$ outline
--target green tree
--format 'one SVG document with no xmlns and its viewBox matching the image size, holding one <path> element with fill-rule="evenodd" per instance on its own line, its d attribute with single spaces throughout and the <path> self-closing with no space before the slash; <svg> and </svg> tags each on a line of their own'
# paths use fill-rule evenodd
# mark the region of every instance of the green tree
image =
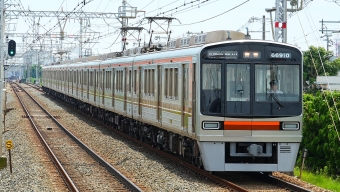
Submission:
<svg viewBox="0 0 340 192">
<path fill-rule="evenodd" d="M 304 52 L 303 60 L 304 64 L 303 65 L 304 69 L 303 70 L 303 76 L 304 82 L 308 80 L 310 84 L 315 83 L 317 75 L 323 76 L 324 75 L 332 76 L 337 75 L 337 74 L 340 69 L 340 61 L 339 59 L 332 61 L 330 61 L 330 59 L 333 55 L 331 51 L 326 51 L 324 48 L 320 47 L 310 46 L 308 50 Z M 324 71 L 325 68 L 325 73 Z"/>
<path fill-rule="evenodd" d="M 340 130 L 340 124 L 335 106 L 338 110 L 340 107 L 340 92 L 336 91 L 331 93 L 332 92 L 323 91 L 325 92 L 318 92 L 315 94 L 304 94 L 303 97 L 304 101 L 303 130 L 303 138 L 300 147 L 300 152 L 303 147 L 309 150 L 305 164 L 307 169 L 314 172 L 318 172 L 321 170 L 330 175 L 335 177 L 340 174 L 340 141 L 338 137 L 338 133 Z M 301 165 L 302 157 L 301 151 L 296 165 Z M 332 115 L 334 119 L 334 124 L 331 117 Z M 324 168 L 327 167 L 327 170 Z"/>
<path fill-rule="evenodd" d="M 32 78 L 36 78 L 36 69 L 37 65 L 35 64 L 31 66 L 31 76 Z M 42 72 L 42 68 L 43 67 L 39 66 L 38 73 L 39 78 L 41 78 Z"/>
</svg>

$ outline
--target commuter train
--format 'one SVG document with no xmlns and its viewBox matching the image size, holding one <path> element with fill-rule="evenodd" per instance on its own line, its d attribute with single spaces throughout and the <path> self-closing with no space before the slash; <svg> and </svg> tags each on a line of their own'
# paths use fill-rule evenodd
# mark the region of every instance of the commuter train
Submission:
<svg viewBox="0 0 340 192">
<path fill-rule="evenodd" d="M 261 40 L 253 40 L 241 32 L 221 30 L 170 40 L 167 46 L 156 45 L 140 48 L 135 48 L 99 56 L 57 63 L 43 67 L 42 85 L 45 92 L 59 97 L 92 116 L 116 128 L 165 151 L 173 153 L 188 159 L 196 166 L 203 167 L 206 171 L 283 172 L 293 172 L 300 143 L 302 139 L 302 52 L 294 46 L 277 42 Z M 274 82 L 280 92 L 270 91 L 270 82 Z"/>
</svg>

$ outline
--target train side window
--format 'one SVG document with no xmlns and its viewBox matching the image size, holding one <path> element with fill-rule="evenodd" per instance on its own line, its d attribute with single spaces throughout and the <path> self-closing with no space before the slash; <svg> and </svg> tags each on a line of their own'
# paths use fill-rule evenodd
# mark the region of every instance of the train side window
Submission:
<svg viewBox="0 0 340 192">
<path fill-rule="evenodd" d="M 118 69 L 116 72 L 116 91 L 118 92 L 120 88 L 120 72 Z"/>
<path fill-rule="evenodd" d="M 116 77 L 118 78 L 117 91 L 120 91 L 121 87 L 120 89 L 121 85 L 121 71 L 119 71 L 121 70 L 117 71 L 118 76 Z"/>
<path fill-rule="evenodd" d="M 120 72 L 121 75 L 120 80 L 120 92 L 123 92 L 123 85 L 124 81 L 123 83 L 124 74 L 122 69 Z"/>
<path fill-rule="evenodd" d="M 147 69 L 144 69 L 144 95 L 147 95 Z"/>
<path fill-rule="evenodd" d="M 118 83 L 119 72 L 116 70 L 115 74 L 116 72 L 115 79 L 115 83 L 114 81 L 115 86 L 115 90 L 118 91 L 118 85 L 119 81 Z"/>
<path fill-rule="evenodd" d="M 113 90 L 111 89 L 112 87 L 112 73 L 113 75 L 112 71 L 108 71 L 108 90 Z"/>
<path fill-rule="evenodd" d="M 174 99 L 178 100 L 178 79 L 179 77 L 178 72 L 178 68 L 174 68 Z"/>
<path fill-rule="evenodd" d="M 108 88 L 109 90 L 113 90 L 112 87 L 113 87 L 112 84 L 113 86 L 112 82 L 114 75 L 113 77 L 113 72 L 111 71 L 109 71 L 109 84 Z"/>
<path fill-rule="evenodd" d="M 154 86 L 156 82 L 155 79 L 155 69 L 152 69 L 151 72 L 151 88 L 150 92 L 151 90 L 151 95 L 154 96 L 155 94 L 155 86 Z"/>
<path fill-rule="evenodd" d="M 133 84 L 134 94 L 138 93 L 137 92 L 137 70 L 134 70 L 134 78 L 133 83 L 134 85 Z"/>
<path fill-rule="evenodd" d="M 84 83 L 82 84 L 87 85 L 88 83 L 88 79 L 87 81 L 88 77 L 88 72 L 86 71 L 84 71 L 84 78 L 83 79 Z"/>
<path fill-rule="evenodd" d="M 99 89 L 101 89 L 100 82 L 100 81 L 102 78 L 102 71 L 100 71 L 98 72 L 97 70 L 96 75 L 96 85 L 95 86 Z"/>
<path fill-rule="evenodd" d="M 105 82 L 105 87 L 107 90 L 111 90 L 111 71 L 106 71 L 106 72 L 105 76 L 106 75 L 105 80 L 106 84 Z"/>
<path fill-rule="evenodd" d="M 93 80 L 92 82 L 93 76 L 93 72 L 91 70 L 89 80 L 89 86 L 93 86 Z"/>
<path fill-rule="evenodd" d="M 82 80 L 82 71 L 80 71 L 82 70 L 78 71 L 78 75 L 77 76 L 78 80 L 78 84 L 81 84 Z"/>
<path fill-rule="evenodd" d="M 183 76 L 184 80 L 183 89 L 184 90 L 183 94 L 184 94 L 183 98 L 186 100 L 188 100 L 188 92 L 189 90 L 188 81 L 189 83 L 188 78 L 188 69 L 186 68 L 183 69 L 184 72 Z"/>
<path fill-rule="evenodd" d="M 108 71 L 105 71 L 104 76 L 104 84 L 105 82 L 104 87 L 106 91 L 108 88 L 108 77 L 109 79 L 108 75 Z"/>
<path fill-rule="evenodd" d="M 147 95 L 151 96 L 150 95 L 150 86 L 151 88 L 150 84 L 151 86 L 150 78 L 151 74 L 150 76 L 151 71 L 149 68 L 147 71 Z"/>
<path fill-rule="evenodd" d="M 131 74 L 131 70 L 129 70 L 128 85 L 127 83 L 128 88 L 128 92 L 131 93 L 131 78 L 132 78 Z"/>
<path fill-rule="evenodd" d="M 122 69 L 120 72 L 120 92 L 123 92 L 123 85 L 124 81 L 123 83 L 124 74 Z"/>
<path fill-rule="evenodd" d="M 173 97 L 173 80 L 174 76 L 173 78 L 174 71 L 173 73 L 173 68 L 171 68 L 170 71 L 169 78 L 170 76 L 169 85 L 169 90 L 170 90 L 169 94 L 169 98 L 172 99 Z"/>
<path fill-rule="evenodd" d="M 169 82 L 168 77 L 168 69 L 165 69 L 165 81 L 164 85 L 165 83 L 164 89 L 164 93 L 166 98 L 168 98 L 169 91 L 168 82 Z"/>
<path fill-rule="evenodd" d="M 123 74 L 121 70 L 120 70 L 118 71 L 117 72 L 118 76 L 116 77 L 118 78 L 117 91 L 120 92 L 122 91 L 122 82 Z"/>
<path fill-rule="evenodd" d="M 201 109 L 203 113 L 220 113 L 222 112 L 221 105 L 221 87 L 222 81 L 221 77 L 222 65 L 220 64 L 208 64 L 208 63 L 202 65 L 202 78 L 201 83 L 202 81 L 201 102 Z"/>
</svg>

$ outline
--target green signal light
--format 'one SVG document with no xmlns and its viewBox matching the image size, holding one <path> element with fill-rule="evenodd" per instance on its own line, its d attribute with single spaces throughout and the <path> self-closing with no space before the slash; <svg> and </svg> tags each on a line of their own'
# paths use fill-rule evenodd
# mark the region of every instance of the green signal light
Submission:
<svg viewBox="0 0 340 192">
<path fill-rule="evenodd" d="M 8 43 L 8 55 L 12 57 L 16 54 L 16 42 L 14 40 L 10 40 Z"/>
</svg>

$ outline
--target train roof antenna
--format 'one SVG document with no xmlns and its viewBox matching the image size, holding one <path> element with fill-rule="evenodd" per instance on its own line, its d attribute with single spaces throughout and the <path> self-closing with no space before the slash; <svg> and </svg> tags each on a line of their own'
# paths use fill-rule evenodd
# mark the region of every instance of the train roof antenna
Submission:
<svg viewBox="0 0 340 192">
<path fill-rule="evenodd" d="M 228 35 L 228 38 L 225 40 L 232 40 L 232 38 L 230 38 L 230 31 L 227 31 Z"/>
<path fill-rule="evenodd" d="M 248 27 L 246 27 L 247 34 L 245 35 L 245 39 L 251 39 L 251 35 L 250 37 Z"/>
</svg>

